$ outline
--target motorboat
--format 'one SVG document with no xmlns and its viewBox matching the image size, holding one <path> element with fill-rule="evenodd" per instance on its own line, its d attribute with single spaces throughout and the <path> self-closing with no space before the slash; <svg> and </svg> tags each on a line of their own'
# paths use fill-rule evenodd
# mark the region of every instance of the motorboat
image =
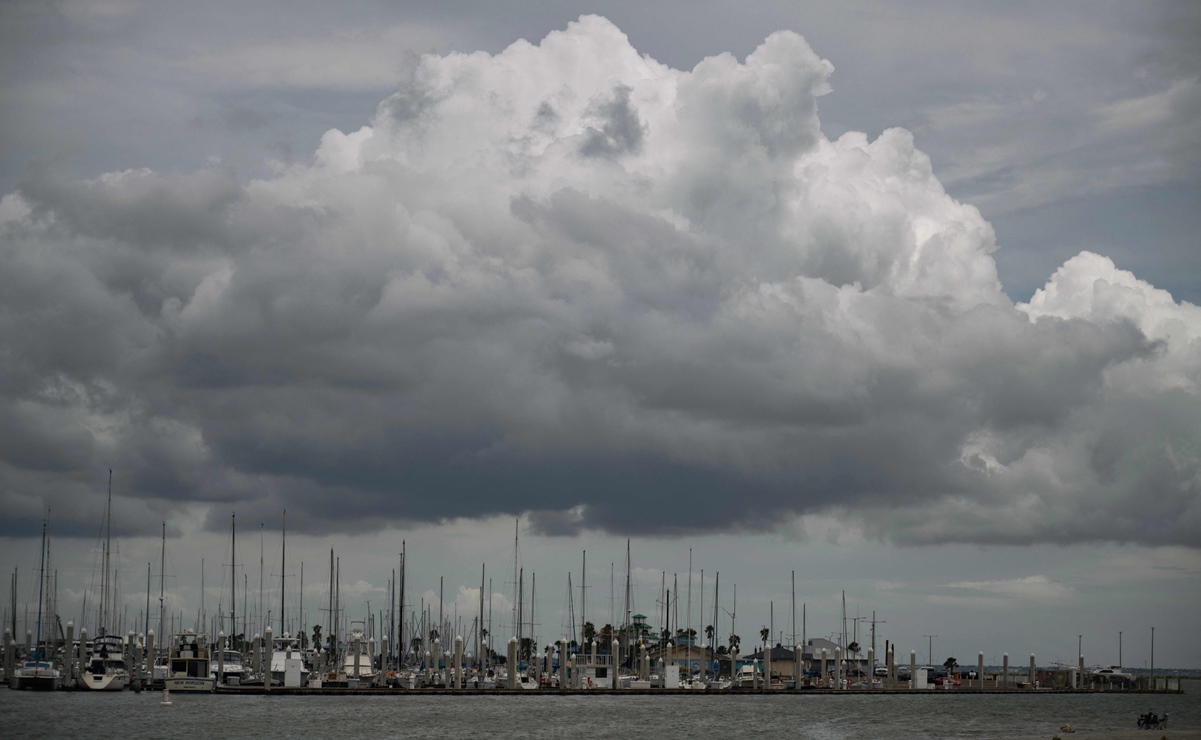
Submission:
<svg viewBox="0 0 1201 740">
<path fill-rule="evenodd" d="M 303 653 L 299 645 L 299 640 L 285 632 L 282 636 L 273 640 L 273 648 L 270 666 L 270 672 L 273 685 L 281 685 L 287 687 L 299 687 L 308 684 L 310 670 L 304 664 Z"/>
<path fill-rule="evenodd" d="M 23 662 L 15 669 L 9 683 L 9 688 L 17 690 L 52 691 L 61 689 L 61 672 L 49 661 L 36 659 Z"/>
<path fill-rule="evenodd" d="M 177 693 L 211 693 L 216 682 L 211 673 L 211 651 L 204 636 L 189 630 L 184 632 L 173 634 L 170 646 L 170 658 L 166 677 L 164 679 L 164 689 Z"/>
<path fill-rule="evenodd" d="M 347 649 L 343 659 L 342 673 L 347 680 L 356 679 L 369 685 L 374 683 L 377 674 L 370 654 L 368 642 L 365 638 L 363 630 L 353 627 Z"/>
<path fill-rule="evenodd" d="M 1094 670 L 1091 674 L 1091 679 L 1092 683 L 1100 683 L 1112 686 L 1128 687 L 1134 684 L 1134 678 L 1131 674 L 1125 673 L 1120 665 L 1112 665 Z"/>
<path fill-rule="evenodd" d="M 119 635 L 103 634 L 94 638 L 91 643 L 90 655 L 86 665 L 80 667 L 80 674 L 76 680 L 78 687 L 86 690 L 109 691 L 120 691 L 127 687 L 130 676 L 125 657 L 125 646 L 123 638 Z"/>
<path fill-rule="evenodd" d="M 243 681 L 249 679 L 249 672 L 245 665 L 243 654 L 239 650 L 219 650 L 210 662 L 210 672 L 212 677 L 224 685 L 233 686 L 240 685 Z"/>
</svg>

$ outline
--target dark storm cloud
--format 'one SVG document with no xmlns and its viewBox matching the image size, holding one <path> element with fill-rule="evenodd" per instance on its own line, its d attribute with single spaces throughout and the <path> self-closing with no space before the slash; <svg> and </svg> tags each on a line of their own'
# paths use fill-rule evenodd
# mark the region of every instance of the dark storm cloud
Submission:
<svg viewBox="0 0 1201 740">
<path fill-rule="evenodd" d="M 621 31 L 601 18 L 586 17 L 535 45 L 519 42 L 498 55 L 426 55 L 366 128 L 326 132 L 312 162 L 242 184 L 223 168 L 176 174 L 132 169 L 81 180 L 33 169 L 0 208 L 0 329 L 5 339 L 0 359 L 0 490 L 16 521 L 36 521 L 40 498 L 61 481 L 60 499 L 88 502 L 65 513 L 65 530 L 87 531 L 102 470 L 113 466 L 146 528 L 157 511 L 184 502 L 210 504 L 208 526 L 223 529 L 229 510 L 272 524 L 287 506 L 290 528 L 316 533 L 373 531 L 393 523 L 528 512 L 541 532 L 679 533 L 771 528 L 806 513 L 840 512 L 869 531 L 902 541 L 1164 541 L 1198 544 L 1198 458 L 1199 311 L 1087 253 L 1066 264 L 1030 303 L 1016 306 L 1003 294 L 992 257 L 996 237 L 977 209 L 949 198 L 908 131 L 823 137 L 816 112 L 833 68 L 794 33 L 775 33 L 743 61 L 722 54 L 681 73 L 638 54 Z M 1155 491 L 1160 527 L 1153 539 L 1135 502 Z"/>
</svg>

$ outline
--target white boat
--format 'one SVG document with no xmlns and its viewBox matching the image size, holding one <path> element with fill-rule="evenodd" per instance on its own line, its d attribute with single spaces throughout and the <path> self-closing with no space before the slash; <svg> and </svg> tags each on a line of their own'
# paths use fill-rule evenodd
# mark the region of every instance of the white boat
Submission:
<svg viewBox="0 0 1201 740">
<path fill-rule="evenodd" d="M 61 673 L 51 662 L 42 660 L 31 660 L 25 662 L 16 668 L 9 682 L 9 688 L 16 690 L 52 691 L 61 689 Z"/>
<path fill-rule="evenodd" d="M 224 685 L 237 686 L 250 676 L 246 668 L 242 653 L 234 650 L 224 650 L 219 652 L 211 659 L 210 671 L 213 678 Z"/>
<path fill-rule="evenodd" d="M 350 641 L 343 659 L 342 673 L 346 679 L 355 679 L 368 684 L 374 683 L 376 672 L 373 661 L 368 649 L 368 643 L 364 636 L 364 630 L 357 628 L 352 628 Z"/>
<path fill-rule="evenodd" d="M 298 687 L 307 685 L 310 672 L 304 663 L 302 650 L 299 645 L 299 640 L 286 633 L 280 637 L 273 640 L 273 648 L 270 667 L 271 679 L 273 684 L 288 687 Z"/>
<path fill-rule="evenodd" d="M 75 681 L 81 689 L 104 691 L 120 691 L 127 687 L 129 680 L 129 673 L 124 654 L 125 647 L 123 638 L 118 635 L 105 634 L 97 636 L 91 643 L 91 650 L 87 665 L 80 667 L 80 674 Z"/>
<path fill-rule="evenodd" d="M 1134 677 L 1130 674 L 1124 672 L 1121 666 L 1113 665 L 1094 670 L 1091 675 L 1093 683 L 1101 683 L 1113 686 L 1119 686 L 1126 687 L 1134 684 Z"/>
<path fill-rule="evenodd" d="M 211 654 L 205 636 L 189 631 L 173 634 L 170 648 L 170 659 L 167 675 L 164 679 L 164 688 L 170 692 L 181 693 L 212 693 L 216 681 L 211 674 Z"/>
<path fill-rule="evenodd" d="M 739 669 L 733 684 L 735 688 L 756 688 L 759 682 L 762 677 L 756 667 L 748 664 L 744 664 Z"/>
</svg>

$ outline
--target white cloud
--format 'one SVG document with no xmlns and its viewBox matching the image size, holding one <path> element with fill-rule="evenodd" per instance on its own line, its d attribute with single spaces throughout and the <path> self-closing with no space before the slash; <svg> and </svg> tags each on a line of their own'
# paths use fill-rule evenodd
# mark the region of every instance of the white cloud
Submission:
<svg viewBox="0 0 1201 740">
<path fill-rule="evenodd" d="M 3 241 L 11 268 L 0 276 L 4 336 L 5 488 L 55 496 L 61 474 L 83 485 L 98 461 L 115 457 L 133 471 L 131 490 L 148 499 L 248 500 L 259 511 L 294 503 L 301 529 L 362 531 L 402 520 L 438 521 L 527 512 L 542 531 L 688 532 L 790 526 L 798 536 L 856 543 L 882 536 L 905 542 L 1114 540 L 1198 542 L 1197 307 L 1192 307 L 1088 254 L 1069 261 L 1029 303 L 1015 308 L 1002 291 L 992 257 L 996 236 L 977 208 L 951 199 L 907 130 L 824 137 L 816 111 L 833 69 L 795 32 L 775 32 L 742 61 L 725 53 L 678 71 L 637 52 L 619 28 L 588 15 L 535 45 L 521 40 L 498 53 L 424 55 L 361 129 L 326 132 L 312 160 L 243 186 L 224 170 L 171 175 L 140 168 L 73 183 L 39 170 L 24 179 L 18 202 L 5 199 Z M 52 454 L 86 413 L 123 420 L 75 445 L 71 461 Z M 89 393 L 42 396 L 47 376 Z M 1165 523 L 1152 534 L 1142 521 L 1149 512 Z"/>
<path fill-rule="evenodd" d="M 1042 575 L 1032 575 L 1027 577 L 986 581 L 961 581 L 947 584 L 947 588 L 976 592 L 1000 599 L 1013 599 L 1051 604 L 1058 603 L 1074 597 L 1075 591 L 1071 587 L 1053 581 Z"/>
</svg>

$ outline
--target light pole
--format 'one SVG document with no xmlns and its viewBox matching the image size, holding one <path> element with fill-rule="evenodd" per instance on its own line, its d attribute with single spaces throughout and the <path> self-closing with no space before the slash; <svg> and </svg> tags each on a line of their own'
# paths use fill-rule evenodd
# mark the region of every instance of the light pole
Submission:
<svg viewBox="0 0 1201 740">
<path fill-rule="evenodd" d="M 925 635 L 928 639 L 928 665 L 933 666 L 932 657 L 932 642 L 933 638 L 938 637 L 937 635 Z"/>
</svg>

